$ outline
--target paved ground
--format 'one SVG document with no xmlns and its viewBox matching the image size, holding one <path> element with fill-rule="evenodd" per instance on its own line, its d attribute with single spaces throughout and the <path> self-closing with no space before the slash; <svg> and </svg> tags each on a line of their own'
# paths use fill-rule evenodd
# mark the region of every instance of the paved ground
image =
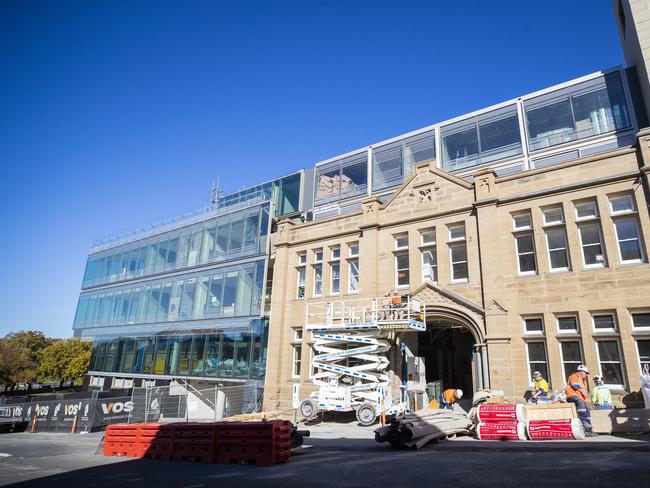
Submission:
<svg viewBox="0 0 650 488">
<path fill-rule="evenodd" d="M 437 485 L 506 487 L 511 486 L 583 486 L 650 487 L 650 435 L 628 438 L 603 436 L 585 441 L 527 442 L 488 442 L 462 438 L 428 446 L 419 451 L 399 451 L 374 441 L 371 429 L 349 424 L 328 423 L 308 427 L 312 432 L 312 437 L 306 441 L 307 446 L 294 454 L 290 462 L 267 468 L 251 466 L 219 465 L 107 457 L 94 454 L 102 434 L 5 434 L 0 436 L 0 485 L 26 486 L 107 487 L 116 486 L 143 487 L 147 486 L 196 488 L 217 486 L 314 487 L 326 486 L 349 487 L 372 486 L 430 486 Z"/>
</svg>

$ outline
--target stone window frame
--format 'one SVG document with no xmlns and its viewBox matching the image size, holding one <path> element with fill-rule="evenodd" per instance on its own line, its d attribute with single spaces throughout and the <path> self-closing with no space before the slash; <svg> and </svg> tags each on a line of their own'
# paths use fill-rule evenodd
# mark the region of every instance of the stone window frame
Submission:
<svg viewBox="0 0 650 488">
<path fill-rule="evenodd" d="M 322 297 L 323 293 L 323 265 L 319 263 L 312 266 L 313 270 L 313 285 L 312 296 L 316 298 Z M 320 270 L 320 280 L 317 279 L 319 275 L 318 270 Z M 316 293 L 319 288 L 320 284 L 320 293 Z"/>
<path fill-rule="evenodd" d="M 607 267 L 607 253 L 603 234 L 602 226 L 597 198 L 593 197 L 573 201 L 573 207 L 575 220 L 581 253 L 583 269 L 587 270 L 592 269 L 601 269 Z M 581 228 L 587 225 L 595 225 L 598 232 L 602 260 L 600 262 L 589 264 L 586 263 L 585 254 L 585 246 L 583 243 L 582 233 Z M 593 206 L 593 213 L 582 217 L 579 215 L 580 209 L 587 205 Z M 587 244 L 588 247 L 594 244 Z"/>
<path fill-rule="evenodd" d="M 580 355 L 580 359 L 576 365 L 584 364 L 584 347 L 582 342 L 581 337 L 575 336 L 573 337 L 558 339 L 558 345 L 560 361 L 561 366 L 563 374 L 563 378 L 566 380 L 569 376 L 577 371 L 566 371 L 565 364 L 564 353 L 561 346 L 565 343 L 573 343 L 577 342 L 578 344 Z M 574 363 L 574 360 L 569 362 Z"/>
<path fill-rule="evenodd" d="M 600 310 L 598 311 L 591 311 L 590 313 L 592 325 L 592 330 L 594 334 L 615 334 L 619 333 L 619 325 L 617 315 L 615 310 Z M 596 317 L 601 317 L 604 316 L 612 316 L 614 327 L 605 329 L 596 327 Z"/>
<path fill-rule="evenodd" d="M 621 343 L 618 337 L 598 339 L 594 341 L 596 352 L 596 356 L 598 367 L 599 376 L 603 376 L 601 359 L 600 355 L 599 344 L 602 342 L 615 342 L 617 347 L 618 359 L 618 363 L 620 366 L 623 383 L 619 384 L 605 383 L 606 386 L 612 389 L 623 390 L 627 390 L 627 376 Z M 610 364 L 612 361 L 608 361 Z"/>
<path fill-rule="evenodd" d="M 533 314 L 531 315 L 524 315 L 520 318 L 522 319 L 523 335 L 526 338 L 537 338 L 545 336 L 546 328 L 543 314 Z M 542 327 L 541 331 L 528 331 L 526 325 L 526 320 L 536 320 L 538 319 L 541 321 Z"/>
<path fill-rule="evenodd" d="M 463 284 L 469 282 L 469 260 L 467 244 L 467 228 L 465 220 L 464 221 L 447 224 L 448 238 L 447 244 L 449 251 L 450 268 L 451 280 L 450 279 L 451 284 Z M 455 278 L 454 271 L 454 263 L 465 263 L 467 270 L 467 276 L 463 278 Z M 453 261 L 453 250 L 459 247 L 465 247 L 465 255 L 466 253 L 465 261 Z M 461 227 L 463 228 L 463 237 L 452 237 L 453 230 Z"/>
<path fill-rule="evenodd" d="M 638 211 L 635 200 L 632 194 L 627 192 L 623 193 L 616 193 L 608 195 L 608 206 L 614 230 L 615 239 L 616 239 L 619 263 L 625 265 L 643 264 L 646 260 L 646 257 L 639 220 Z M 621 251 L 621 241 L 619 237 L 617 222 L 622 220 L 631 220 L 634 224 L 637 237 L 636 236 L 637 247 L 639 251 L 640 258 L 636 259 L 624 260 Z M 627 199 L 629 203 L 629 208 L 624 210 L 614 211 L 614 200 L 619 200 L 621 199 Z"/>
<path fill-rule="evenodd" d="M 565 312 L 561 313 L 555 313 L 556 329 L 556 334 L 559 336 L 576 336 L 580 335 L 581 331 L 579 316 L 578 312 Z M 559 321 L 563 318 L 570 318 L 568 317 L 575 318 L 576 328 L 575 330 L 561 330 Z"/>
<path fill-rule="evenodd" d="M 534 232 L 534 227 L 532 213 L 530 209 L 527 209 L 511 213 L 513 238 L 515 246 L 515 252 L 517 259 L 517 272 L 518 276 L 532 276 L 538 274 L 538 265 L 536 251 L 537 251 L 536 246 Z M 533 263 L 534 269 L 525 271 L 521 271 L 521 257 L 530 254 L 533 256 Z M 520 249 L 519 238 L 529 237 L 532 244 L 532 251 L 528 252 L 521 252 Z M 518 219 L 525 216 L 529 217 L 527 225 L 519 225 Z"/>
<path fill-rule="evenodd" d="M 544 378 L 549 384 L 549 389 L 551 385 L 550 372 L 548 349 L 548 345 L 547 342 L 544 338 L 538 337 L 533 338 L 524 340 L 525 344 L 525 349 L 526 361 L 528 372 L 528 380 L 529 388 L 533 389 L 534 385 L 534 381 L 532 379 L 532 375 L 533 371 L 538 370 L 538 367 L 532 368 L 531 365 L 533 364 L 530 359 L 529 345 L 534 343 L 535 344 L 542 344 L 544 349 L 544 353 L 545 359 L 544 363 L 546 367 L 547 374 Z M 540 364 L 540 361 L 536 361 L 535 364 Z"/>
<path fill-rule="evenodd" d="M 570 248 L 567 231 L 564 209 L 562 203 L 559 204 L 542 207 L 543 226 L 545 241 L 547 252 L 548 264 L 550 273 L 557 273 L 568 272 L 572 270 Z M 566 257 L 567 265 L 566 267 L 553 267 L 551 255 L 552 251 L 558 251 L 563 248 L 555 248 L 551 249 L 549 241 L 549 233 L 558 231 L 562 231 L 564 235 L 564 253 Z M 559 220 L 548 220 L 547 216 L 549 212 L 559 210 L 560 214 Z"/>
<path fill-rule="evenodd" d="M 302 371 L 302 353 L 303 345 L 304 331 L 303 327 L 298 326 L 296 327 L 292 327 L 292 339 L 290 343 L 292 350 L 292 366 L 291 373 L 292 379 L 300 379 Z M 296 371 L 296 365 L 299 368 Z"/>
<path fill-rule="evenodd" d="M 641 314 L 650 314 L 650 308 L 636 308 L 634 309 L 628 309 L 629 321 L 631 329 L 636 332 L 650 332 L 650 326 L 644 327 L 639 327 L 635 325 L 634 319 L 634 315 Z"/>
</svg>

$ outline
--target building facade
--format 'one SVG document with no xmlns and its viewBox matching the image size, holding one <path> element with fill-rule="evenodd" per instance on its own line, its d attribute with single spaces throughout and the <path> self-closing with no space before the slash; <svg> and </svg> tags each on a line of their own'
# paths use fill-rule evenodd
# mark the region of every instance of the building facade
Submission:
<svg viewBox="0 0 650 488">
<path fill-rule="evenodd" d="M 89 384 L 97 387 L 159 384 L 175 380 L 264 386 L 266 408 L 290 408 L 295 384 L 304 399 L 311 390 L 313 338 L 305 329 L 307 305 L 384 297 L 388 293 L 407 294 L 426 303 L 426 331 L 415 334 L 392 333 L 391 369 L 399 383 L 401 344 L 423 359 L 427 380 L 472 391 L 486 387 L 503 390 L 512 398 L 522 398 L 531 387 L 531 371 L 540 370 L 555 390 L 562 390 L 566 376 L 581 362 L 605 377 L 605 382 L 623 397 L 638 389 L 641 368 L 650 361 L 650 267 L 648 263 L 650 136 L 646 106 L 649 99 L 641 27 L 647 19 L 643 4 L 613 1 L 629 67 L 604 70 L 325 160 L 305 170 L 241 192 L 215 198 L 209 209 L 135 234 L 95 244 L 89 256 L 74 324 L 75 335 L 94 341 Z"/>
</svg>

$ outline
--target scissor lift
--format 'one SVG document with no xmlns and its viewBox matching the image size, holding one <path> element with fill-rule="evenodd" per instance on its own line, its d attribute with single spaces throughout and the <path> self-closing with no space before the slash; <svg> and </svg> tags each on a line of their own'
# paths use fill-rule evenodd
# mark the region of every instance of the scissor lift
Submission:
<svg viewBox="0 0 650 488">
<path fill-rule="evenodd" d="M 387 337 L 391 331 L 425 331 L 425 304 L 408 296 L 391 295 L 383 297 L 307 304 L 305 330 L 313 334 L 315 341 L 313 346 L 317 354 L 313 357 L 312 366 L 318 371 L 311 379 L 319 389 L 299 404 L 302 417 L 311 418 L 321 411 L 355 411 L 360 425 L 371 425 L 382 412 L 388 415 L 402 413 L 408 409 L 402 393 L 399 399 L 393 400 L 391 392 L 391 380 L 385 372 L 390 363 L 384 354 L 392 347 Z"/>
</svg>

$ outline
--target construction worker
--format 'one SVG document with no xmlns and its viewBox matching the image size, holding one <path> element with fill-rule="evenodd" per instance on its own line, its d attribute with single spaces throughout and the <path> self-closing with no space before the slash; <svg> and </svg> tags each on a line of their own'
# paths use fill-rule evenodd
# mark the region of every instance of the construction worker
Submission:
<svg viewBox="0 0 650 488">
<path fill-rule="evenodd" d="M 577 371 L 568 377 L 565 390 L 567 401 L 575 404 L 578 417 L 583 425 L 586 437 L 594 437 L 598 435 L 593 432 L 588 402 L 589 394 L 586 385 L 586 380 L 589 373 L 587 367 L 581 364 L 577 367 Z"/>
<path fill-rule="evenodd" d="M 607 410 L 613 408 L 611 394 L 608 388 L 604 385 L 604 381 L 601 375 L 594 375 L 593 379 L 595 384 L 595 386 L 591 394 L 591 400 L 593 408 L 599 410 Z"/>
<path fill-rule="evenodd" d="M 449 388 L 442 393 L 439 398 L 440 408 L 443 409 L 453 409 L 453 404 L 462 398 L 463 392 L 461 389 Z"/>
<path fill-rule="evenodd" d="M 548 382 L 544 379 L 539 371 L 535 371 L 533 374 L 533 378 L 535 391 L 534 391 L 529 400 L 530 403 L 536 403 L 540 400 L 543 400 L 547 398 L 549 387 Z"/>
</svg>

